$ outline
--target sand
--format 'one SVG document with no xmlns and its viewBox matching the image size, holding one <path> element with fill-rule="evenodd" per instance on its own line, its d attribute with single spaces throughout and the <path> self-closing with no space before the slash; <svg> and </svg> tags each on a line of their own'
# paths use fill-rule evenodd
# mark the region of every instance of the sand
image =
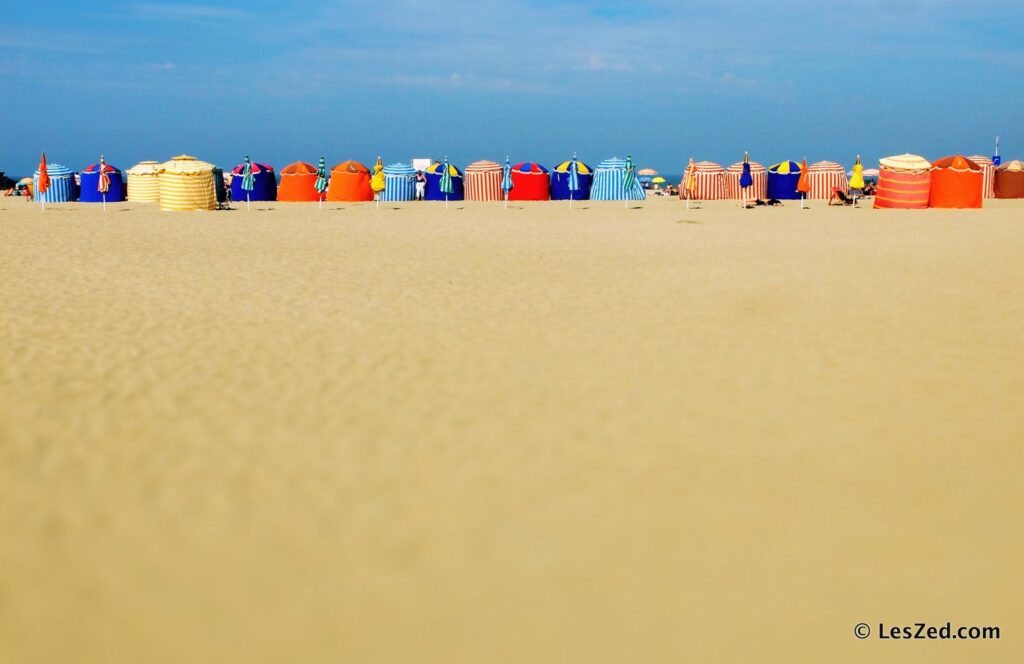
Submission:
<svg viewBox="0 0 1024 664">
<path fill-rule="evenodd" d="M 1024 474 L 1024 201 L 987 201 L 984 211 L 875 211 L 823 207 L 744 211 L 722 202 L 687 211 L 678 200 L 653 200 L 627 211 L 618 203 L 514 205 L 454 204 L 351 205 L 259 204 L 250 212 L 164 213 L 140 204 L 38 207 L 6 198 L 0 204 L 0 636 L 5 662 L 1006 662 L 1021 655 Z M 860 623 L 1001 625 L 1000 641 L 918 642 L 856 640 L 852 629 Z"/>
</svg>

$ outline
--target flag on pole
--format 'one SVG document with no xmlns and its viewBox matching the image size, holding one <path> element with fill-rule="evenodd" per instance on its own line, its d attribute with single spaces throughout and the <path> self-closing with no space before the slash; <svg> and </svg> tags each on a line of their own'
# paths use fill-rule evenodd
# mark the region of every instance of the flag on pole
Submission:
<svg viewBox="0 0 1024 664">
<path fill-rule="evenodd" d="M 322 155 L 319 160 L 314 187 L 318 194 L 320 208 L 322 208 L 324 193 L 328 189 L 328 184 L 326 172 L 325 158 Z"/>
</svg>

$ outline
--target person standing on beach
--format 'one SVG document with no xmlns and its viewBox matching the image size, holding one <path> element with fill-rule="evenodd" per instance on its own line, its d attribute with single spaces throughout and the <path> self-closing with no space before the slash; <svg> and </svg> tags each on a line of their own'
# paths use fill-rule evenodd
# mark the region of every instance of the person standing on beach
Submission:
<svg viewBox="0 0 1024 664">
<path fill-rule="evenodd" d="M 425 191 L 426 179 L 423 171 L 417 171 L 415 177 L 415 200 L 419 201 L 423 201 L 425 197 Z"/>
</svg>

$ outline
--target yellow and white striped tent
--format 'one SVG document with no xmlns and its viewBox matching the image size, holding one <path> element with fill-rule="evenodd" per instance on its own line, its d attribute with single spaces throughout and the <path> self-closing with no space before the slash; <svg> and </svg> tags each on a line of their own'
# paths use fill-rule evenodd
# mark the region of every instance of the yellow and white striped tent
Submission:
<svg viewBox="0 0 1024 664">
<path fill-rule="evenodd" d="M 216 209 L 217 202 L 214 178 L 214 166 L 188 155 L 179 155 L 159 165 L 160 210 L 183 211 Z"/>
<path fill-rule="evenodd" d="M 134 202 L 156 203 L 160 201 L 159 173 L 159 163 L 155 161 L 143 161 L 127 170 L 127 201 Z"/>
</svg>

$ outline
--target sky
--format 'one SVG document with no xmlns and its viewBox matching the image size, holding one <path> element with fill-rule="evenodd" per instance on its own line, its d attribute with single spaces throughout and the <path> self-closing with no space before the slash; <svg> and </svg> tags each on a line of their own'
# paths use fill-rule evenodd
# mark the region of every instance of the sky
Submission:
<svg viewBox="0 0 1024 664">
<path fill-rule="evenodd" d="M 498 0 L 442 1 L 257 0 L 229 2 L 77 2 L 39 0 L 5 5 L 0 31 L 0 113 L 6 128 L 0 147 L 0 169 L 17 176 L 30 173 L 44 149 L 50 161 L 81 169 L 105 154 L 109 163 L 126 168 L 139 161 L 188 153 L 223 166 L 234 166 L 246 155 L 279 168 L 293 161 L 374 161 L 379 153 L 386 163 L 446 155 L 459 166 L 478 159 L 536 161 L 551 166 L 577 153 L 588 164 L 630 153 L 638 165 L 678 174 L 690 157 L 727 164 L 740 160 L 744 150 L 765 165 L 786 159 L 833 160 L 849 164 L 860 153 L 867 164 L 892 153 L 914 152 L 932 159 L 955 153 L 991 155 L 998 134 L 1004 157 L 1024 159 L 1024 2 L 1009 0 L 713 1 Z"/>
</svg>

